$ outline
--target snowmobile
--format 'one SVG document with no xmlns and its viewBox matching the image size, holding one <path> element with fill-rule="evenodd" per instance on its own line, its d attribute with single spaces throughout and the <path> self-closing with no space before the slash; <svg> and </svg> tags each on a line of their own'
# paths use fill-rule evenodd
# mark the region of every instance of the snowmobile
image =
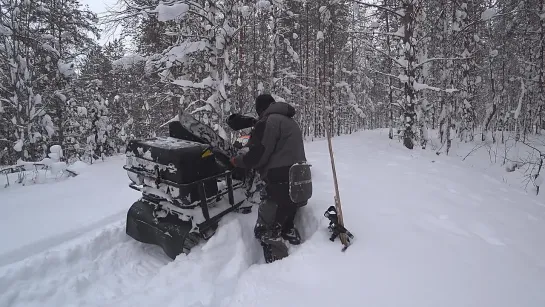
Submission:
<svg viewBox="0 0 545 307">
<path fill-rule="evenodd" d="M 240 136 L 234 144 L 229 144 L 210 127 L 198 121 L 190 114 L 180 112 L 177 117 L 168 122 L 168 136 L 130 140 L 126 149 L 126 163 L 124 167 L 131 181 L 129 187 L 143 194 L 127 211 L 126 232 L 132 238 L 143 243 L 158 245 L 172 260 L 182 253 L 188 254 L 193 247 L 213 236 L 217 229 L 219 221 L 226 215 L 233 212 L 250 213 L 254 196 L 259 190 L 259 181 L 254 171 L 236 168 L 231 165 L 229 159 L 245 148 L 249 136 Z M 251 127 L 256 121 L 242 116 L 236 123 L 228 122 L 230 126 L 238 130 Z"/>
</svg>

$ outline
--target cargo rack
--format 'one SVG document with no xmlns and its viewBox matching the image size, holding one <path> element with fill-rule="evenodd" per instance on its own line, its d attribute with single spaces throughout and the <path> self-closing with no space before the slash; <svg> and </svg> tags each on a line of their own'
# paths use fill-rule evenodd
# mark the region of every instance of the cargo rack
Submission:
<svg viewBox="0 0 545 307">
<path fill-rule="evenodd" d="M 158 184 L 163 184 L 180 189 L 189 189 L 197 187 L 199 196 L 199 200 L 195 202 L 190 206 L 178 207 L 181 209 L 193 209 L 197 207 L 201 208 L 205 221 L 197 225 L 202 233 L 203 232 L 213 227 L 215 228 L 222 217 L 231 212 L 238 210 L 246 198 L 236 203 L 234 199 L 234 190 L 244 186 L 244 182 L 233 184 L 232 171 L 228 170 L 218 174 L 186 184 L 181 184 L 170 181 L 169 180 L 161 179 L 157 168 L 154 175 L 147 171 L 125 166 L 122 166 L 125 170 L 155 181 Z M 212 180 L 219 181 L 217 180 L 224 177 L 227 185 L 227 189 L 218 189 L 218 193 L 207 197 L 205 187 L 205 183 Z M 230 207 L 211 217 L 209 210 L 209 205 L 218 201 L 227 193 Z M 133 182 L 128 186 L 135 190 L 143 193 L 143 187 Z M 248 213 L 250 212 L 243 211 L 240 213 Z M 148 200 L 155 204 L 154 200 Z"/>
</svg>

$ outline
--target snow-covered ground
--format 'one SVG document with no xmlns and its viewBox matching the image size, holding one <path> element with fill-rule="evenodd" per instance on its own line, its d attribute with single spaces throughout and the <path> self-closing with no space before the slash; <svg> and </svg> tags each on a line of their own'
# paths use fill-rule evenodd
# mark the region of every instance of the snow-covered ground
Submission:
<svg viewBox="0 0 545 307">
<path fill-rule="evenodd" d="M 256 210 L 250 215 L 233 214 L 226 217 L 216 235 L 190 253 L 171 261 L 158 248 L 133 241 L 124 232 L 125 212 L 139 194 L 127 187 L 128 180 L 120 157 L 88 167 L 77 177 L 47 184 L 0 189 L 2 213 L 0 219 L 0 293 L 0 306 L 342 306 L 426 306 L 459 307 L 506 306 L 544 307 L 545 303 L 545 205 L 543 195 L 536 196 L 499 177 L 501 165 L 484 169 L 475 160 L 462 162 L 454 153 L 451 157 L 420 150 L 408 151 L 399 142 L 387 140 L 387 130 L 362 132 L 333 139 L 346 227 L 357 237 L 352 246 L 343 254 L 339 240 L 330 243 L 324 211 L 332 204 L 334 192 L 326 141 L 307 143 L 307 155 L 313 166 L 314 196 L 296 220 L 306 242 L 293 248 L 289 258 L 265 265 L 260 247 L 252 236 Z"/>
<path fill-rule="evenodd" d="M 123 219 L 128 208 L 139 193 L 127 187 L 128 176 L 122 167 L 125 161 L 124 157 L 119 156 L 110 159 L 104 163 L 99 162 L 91 166 L 74 168 L 80 175 L 73 178 L 57 180 L 51 175 L 43 175 L 49 180 L 44 180 L 45 184 L 32 184 L 32 174 L 28 174 L 26 181 L 29 186 L 22 186 L 15 183 L 11 180 L 10 186 L 4 189 L 0 188 L 0 196 L 2 213 L 0 217 L 0 265 L 5 265 L 45 250 L 51 247 L 115 221 Z M 0 178 L 0 184 L 4 178 Z"/>
</svg>

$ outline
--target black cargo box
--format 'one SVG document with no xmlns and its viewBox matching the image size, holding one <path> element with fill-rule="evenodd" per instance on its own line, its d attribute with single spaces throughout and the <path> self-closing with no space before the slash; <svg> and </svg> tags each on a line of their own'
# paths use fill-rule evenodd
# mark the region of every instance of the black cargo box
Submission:
<svg viewBox="0 0 545 307">
<path fill-rule="evenodd" d="M 220 169 L 216 161 L 215 156 L 209 145 L 170 137 L 158 137 L 140 140 L 132 140 L 128 143 L 126 152 L 127 158 L 127 166 L 136 169 L 142 170 L 155 177 L 159 174 L 159 181 L 166 180 L 178 185 L 190 184 L 208 177 L 213 176 L 219 173 Z M 195 185 L 180 189 L 179 198 L 185 198 L 189 195 L 192 203 L 199 199 L 198 194 L 198 187 Z M 212 196 L 218 192 L 216 178 L 205 183 L 205 190 L 208 197 Z"/>
</svg>

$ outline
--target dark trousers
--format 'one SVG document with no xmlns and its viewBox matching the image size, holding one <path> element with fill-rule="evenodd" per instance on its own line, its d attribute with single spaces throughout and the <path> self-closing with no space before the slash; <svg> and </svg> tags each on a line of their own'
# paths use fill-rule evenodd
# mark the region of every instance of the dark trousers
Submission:
<svg viewBox="0 0 545 307">
<path fill-rule="evenodd" d="M 270 238 L 276 238 L 280 236 L 282 232 L 287 232 L 294 227 L 294 220 L 298 210 L 297 204 L 293 203 L 289 197 L 289 186 L 286 184 L 266 184 L 265 189 L 265 193 L 262 197 L 262 202 L 259 207 L 255 230 L 256 237 L 260 238 L 264 235 Z"/>
</svg>

